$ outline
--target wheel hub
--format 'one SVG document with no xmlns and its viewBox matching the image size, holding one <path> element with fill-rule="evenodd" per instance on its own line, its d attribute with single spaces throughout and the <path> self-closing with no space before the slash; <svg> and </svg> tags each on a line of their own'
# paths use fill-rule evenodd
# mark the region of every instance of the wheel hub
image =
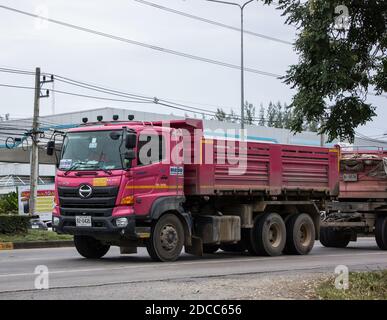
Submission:
<svg viewBox="0 0 387 320">
<path fill-rule="evenodd" d="M 278 247 L 281 242 L 282 238 L 280 227 L 277 223 L 272 223 L 269 228 L 269 241 L 273 247 Z"/>
<path fill-rule="evenodd" d="M 300 235 L 300 241 L 301 245 L 306 246 L 310 243 L 311 239 L 311 234 L 307 227 L 303 224 L 304 225 L 301 225 L 299 233 Z"/>
<path fill-rule="evenodd" d="M 168 251 L 170 251 L 176 248 L 178 241 L 178 237 L 177 230 L 171 225 L 167 225 L 162 228 L 160 238 L 162 248 Z"/>
</svg>

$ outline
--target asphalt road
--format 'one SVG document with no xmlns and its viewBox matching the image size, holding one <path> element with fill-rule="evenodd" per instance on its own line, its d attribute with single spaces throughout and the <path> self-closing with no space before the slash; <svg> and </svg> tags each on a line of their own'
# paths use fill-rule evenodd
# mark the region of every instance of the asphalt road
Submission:
<svg viewBox="0 0 387 320">
<path fill-rule="evenodd" d="M 201 258 L 183 254 L 178 262 L 170 263 L 156 263 L 151 261 L 144 248 L 140 248 L 138 254 L 130 255 L 120 255 L 118 248 L 112 248 L 103 259 L 94 261 L 81 258 L 74 248 L 32 249 L 24 250 L 0 251 L 0 299 L 35 298 L 39 299 L 98 298 L 145 298 L 156 299 L 160 298 L 160 292 L 150 290 L 149 295 L 140 296 L 129 289 L 145 285 L 151 288 L 161 283 L 173 282 L 177 283 L 175 291 L 179 288 L 179 281 L 194 281 L 198 279 L 204 280 L 232 276 L 255 275 L 262 277 L 278 273 L 284 275 L 298 273 L 309 274 L 327 272 L 334 272 L 336 265 L 346 265 L 349 269 L 358 271 L 362 270 L 387 269 L 387 252 L 379 250 L 373 238 L 362 238 L 356 242 L 351 242 L 348 248 L 342 249 L 324 248 L 318 242 L 310 255 L 304 256 L 257 257 L 219 252 L 213 255 L 207 255 Z M 50 290 L 36 290 L 34 286 L 37 275 L 33 272 L 38 265 L 48 266 L 49 274 L 49 284 Z M 180 297 L 175 293 L 174 297 Z M 207 298 L 218 298 L 214 296 Z"/>
</svg>

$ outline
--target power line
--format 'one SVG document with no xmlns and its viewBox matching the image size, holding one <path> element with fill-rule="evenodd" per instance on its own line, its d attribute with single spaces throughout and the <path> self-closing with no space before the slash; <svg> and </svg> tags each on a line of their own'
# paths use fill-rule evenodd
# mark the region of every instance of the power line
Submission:
<svg viewBox="0 0 387 320">
<path fill-rule="evenodd" d="M 66 83 L 75 86 L 80 87 L 99 92 L 110 94 L 114 94 L 118 96 L 128 97 L 135 98 L 137 99 L 146 101 L 153 100 L 153 98 L 133 94 L 125 93 L 114 90 L 108 89 L 103 87 L 97 86 L 74 80 L 60 76 L 56 75 L 54 75 L 56 80 L 60 82 Z"/>
<path fill-rule="evenodd" d="M 189 18 L 207 23 L 213 25 L 221 27 L 240 32 L 241 30 L 240 28 L 229 25 L 201 17 L 184 12 L 180 11 L 147 1 L 141 0 L 133 0 L 139 3 L 153 7 L 162 10 Z M 289 45 L 292 45 L 292 42 L 291 42 L 273 37 L 258 33 L 246 30 L 245 29 L 244 33 L 247 34 L 257 37 Z"/>
<path fill-rule="evenodd" d="M 160 101 L 156 98 L 155 100 L 151 101 L 135 101 L 131 100 L 117 99 L 107 98 L 89 95 L 75 93 L 58 90 L 54 90 L 50 90 L 50 91 L 62 94 L 87 98 L 100 100 L 111 101 L 129 103 L 149 103 L 159 104 L 170 108 L 188 112 L 193 113 L 195 113 L 194 109 L 198 109 L 194 107 L 186 106 L 189 108 L 184 108 L 176 106 L 167 103 L 161 102 L 165 100 Z M 0 87 L 6 87 L 20 89 L 28 89 L 33 90 L 36 88 L 31 87 L 14 85 L 4 84 L 0 84 Z M 212 114 L 208 113 L 208 110 L 202 109 L 199 110 L 201 111 L 196 111 L 196 113 L 205 114 L 210 116 L 214 116 L 216 112 L 210 113 Z"/>
<path fill-rule="evenodd" d="M 145 101 L 154 102 L 155 97 L 153 97 L 125 92 L 113 89 L 108 88 L 98 85 L 87 83 L 83 81 L 79 81 L 55 74 L 53 74 L 56 81 L 58 81 L 72 85 L 108 94 L 124 97 L 128 97 L 138 99 L 142 99 Z M 175 99 L 161 99 L 161 98 L 157 100 L 172 104 L 174 104 L 191 108 L 183 111 L 193 111 L 190 109 L 197 110 L 199 114 L 199 112 L 206 112 L 209 110 L 180 104 L 174 101 L 179 101 Z M 222 107 L 219 105 L 212 105 L 208 104 L 194 103 L 195 104 L 206 106 L 210 106 L 220 108 Z M 46 76 L 51 76 L 51 74 L 45 73 Z M 182 101 L 180 102 L 184 102 L 193 103 L 188 101 Z M 30 73 L 27 71 L 23 71 L 21 72 Z M 10 70 L 17 70 L 15 69 L 7 69 Z M 210 111 L 215 113 L 217 111 Z M 0 70 L 1 73 L 1 67 Z"/>
<path fill-rule="evenodd" d="M 53 19 L 38 15 L 6 6 L 0 4 L 0 8 L 24 15 L 40 19 L 63 26 L 85 32 L 111 39 L 154 50 L 161 52 L 170 54 L 190 59 L 208 63 L 234 69 L 241 70 L 240 66 L 212 59 L 190 54 L 152 45 L 122 37 L 116 36 L 106 33 L 88 28 L 83 27 L 76 25 Z M 252 68 L 245 68 L 245 71 L 248 72 L 276 78 L 282 77 L 280 75 Z"/>
</svg>

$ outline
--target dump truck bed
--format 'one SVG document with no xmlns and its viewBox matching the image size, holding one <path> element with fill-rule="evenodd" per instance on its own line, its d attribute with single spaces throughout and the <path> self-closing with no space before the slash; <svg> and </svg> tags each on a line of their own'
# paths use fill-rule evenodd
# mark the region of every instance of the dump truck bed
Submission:
<svg viewBox="0 0 387 320">
<path fill-rule="evenodd" d="M 259 192 L 268 195 L 302 194 L 306 192 L 317 197 L 326 196 L 334 196 L 338 195 L 339 177 L 338 167 L 339 148 L 328 148 L 248 142 L 240 150 L 238 141 L 234 142 L 236 147 L 225 147 L 225 140 L 211 139 L 203 139 L 200 146 L 201 154 L 201 164 L 185 165 L 185 195 L 207 195 L 225 193 L 254 193 Z M 238 156 L 240 152 L 247 153 L 245 169 L 237 169 L 239 164 L 230 164 L 228 153 L 230 149 Z M 212 164 L 207 162 L 205 158 L 211 158 L 212 154 L 214 159 Z"/>
<path fill-rule="evenodd" d="M 387 165 L 387 150 L 380 148 L 379 149 L 373 150 L 357 149 L 350 151 L 343 150 L 340 163 L 340 199 L 353 199 L 361 201 L 376 199 L 387 199 L 387 177 L 386 173 Z"/>
</svg>

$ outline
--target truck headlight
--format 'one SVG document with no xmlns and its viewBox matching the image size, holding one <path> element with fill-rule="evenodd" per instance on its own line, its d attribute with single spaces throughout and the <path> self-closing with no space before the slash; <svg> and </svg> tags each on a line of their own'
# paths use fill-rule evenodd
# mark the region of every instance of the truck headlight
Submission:
<svg viewBox="0 0 387 320">
<path fill-rule="evenodd" d="M 120 218 L 116 219 L 116 226 L 119 227 L 126 227 L 128 224 L 128 219 L 126 218 Z"/>
<path fill-rule="evenodd" d="M 53 217 L 53 222 L 52 220 L 53 226 L 58 226 L 60 222 L 60 219 L 57 217 Z"/>
</svg>

